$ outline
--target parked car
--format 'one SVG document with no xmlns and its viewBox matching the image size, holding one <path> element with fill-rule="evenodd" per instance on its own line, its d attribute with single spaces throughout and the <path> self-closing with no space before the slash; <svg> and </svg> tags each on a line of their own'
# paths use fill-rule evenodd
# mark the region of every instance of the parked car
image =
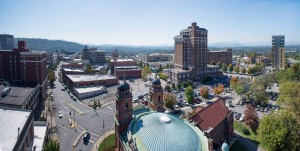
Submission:
<svg viewBox="0 0 300 151">
<path fill-rule="evenodd" d="M 238 120 L 239 120 L 242 114 L 240 113 L 236 113 L 235 115 L 235 119 Z"/>
<path fill-rule="evenodd" d="M 184 107 L 184 104 L 181 102 L 177 102 L 176 104 L 180 107 Z"/>
<path fill-rule="evenodd" d="M 138 96 L 138 99 L 143 99 L 144 97 L 145 96 L 142 95 Z"/>
<path fill-rule="evenodd" d="M 243 122 L 244 121 L 244 117 L 245 115 L 243 113 L 242 115 L 239 120 L 239 121 Z"/>
<path fill-rule="evenodd" d="M 136 82 L 132 79 L 130 79 L 129 82 Z"/>
<path fill-rule="evenodd" d="M 69 89 L 67 92 L 68 93 L 70 93 Z"/>
<path fill-rule="evenodd" d="M 61 117 L 62 119 L 62 111 L 59 111 L 58 115 L 60 119 Z"/>
<path fill-rule="evenodd" d="M 195 97 L 194 102 L 199 104 L 200 103 L 203 101 L 199 98 L 196 98 Z"/>
<path fill-rule="evenodd" d="M 182 98 L 182 96 L 180 92 L 178 95 L 178 98 Z"/>
<path fill-rule="evenodd" d="M 145 92 L 144 95 L 145 96 L 149 95 L 149 93 L 147 92 Z"/>
<path fill-rule="evenodd" d="M 51 107 L 54 109 L 57 107 L 54 105 Z"/>
<path fill-rule="evenodd" d="M 138 99 L 136 98 L 132 100 L 134 101 L 132 102 L 137 103 L 138 101 Z"/>
<path fill-rule="evenodd" d="M 88 132 L 87 132 L 83 135 L 83 139 L 84 143 L 87 143 L 89 141 L 90 137 L 90 133 Z"/>
<path fill-rule="evenodd" d="M 73 97 L 73 100 L 76 101 L 77 100 L 76 97 Z"/>
</svg>

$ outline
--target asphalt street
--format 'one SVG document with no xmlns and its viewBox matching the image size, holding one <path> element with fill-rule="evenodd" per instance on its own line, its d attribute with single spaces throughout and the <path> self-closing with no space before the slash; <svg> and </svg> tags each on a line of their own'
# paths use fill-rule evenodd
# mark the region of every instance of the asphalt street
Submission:
<svg viewBox="0 0 300 151">
<path fill-rule="evenodd" d="M 55 87 L 48 90 L 53 91 L 54 101 L 51 102 L 51 106 L 55 105 L 57 107 L 53 111 L 53 118 L 55 118 L 59 139 L 61 150 L 70 150 L 90 151 L 96 141 L 103 133 L 114 129 L 114 121 L 113 117 L 115 113 L 115 105 L 113 102 L 112 104 L 100 109 L 98 109 L 95 111 L 79 101 L 73 101 L 67 91 L 62 91 L 63 86 L 57 79 L 55 82 Z M 85 130 L 91 133 L 91 138 L 88 144 L 83 143 L 82 139 L 80 139 L 76 147 L 72 147 L 75 140 L 79 135 L 83 130 Z M 69 118 L 73 122 L 75 117 L 75 123 L 77 123 L 75 129 L 71 127 Z M 60 110 L 63 114 L 62 118 L 58 118 L 58 114 Z M 56 75 L 58 78 L 58 73 L 56 70 Z M 80 115 L 78 111 L 84 113 Z M 104 128 L 102 127 L 104 122 Z"/>
</svg>

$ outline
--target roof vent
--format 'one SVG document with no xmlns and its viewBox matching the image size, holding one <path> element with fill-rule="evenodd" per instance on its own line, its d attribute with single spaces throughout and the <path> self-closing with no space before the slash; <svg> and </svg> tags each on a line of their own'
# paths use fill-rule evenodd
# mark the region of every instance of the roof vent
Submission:
<svg viewBox="0 0 300 151">
<path fill-rule="evenodd" d="M 1 96 L 7 96 L 9 93 L 11 89 L 11 87 L 7 87 L 3 89 L 1 93 Z"/>
<path fill-rule="evenodd" d="M 172 120 L 168 117 L 164 115 L 165 116 L 161 116 L 160 119 L 160 121 L 163 123 L 170 123 L 171 121 Z"/>
</svg>

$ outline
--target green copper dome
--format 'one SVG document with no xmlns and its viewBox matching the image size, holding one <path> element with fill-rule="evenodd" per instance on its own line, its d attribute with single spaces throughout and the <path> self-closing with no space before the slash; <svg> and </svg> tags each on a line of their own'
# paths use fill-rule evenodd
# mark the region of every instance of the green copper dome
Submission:
<svg viewBox="0 0 300 151">
<path fill-rule="evenodd" d="M 151 112 L 151 113 L 139 115 L 132 121 L 130 125 L 129 130 L 134 139 L 141 143 L 137 144 L 138 150 L 142 150 L 155 151 L 202 151 L 202 142 L 196 131 L 186 123 L 182 120 L 177 117 L 168 114 L 155 112 Z"/>
<path fill-rule="evenodd" d="M 157 85 L 161 85 L 161 83 L 160 79 L 156 78 L 158 79 L 153 80 L 152 84 Z"/>
<path fill-rule="evenodd" d="M 118 91 L 123 91 L 121 92 L 129 90 L 130 88 L 129 84 L 125 81 L 124 82 L 124 83 L 118 86 Z"/>
<path fill-rule="evenodd" d="M 229 144 L 228 146 L 227 142 L 224 142 L 222 145 L 221 149 L 223 150 L 221 151 L 229 151 Z"/>
</svg>

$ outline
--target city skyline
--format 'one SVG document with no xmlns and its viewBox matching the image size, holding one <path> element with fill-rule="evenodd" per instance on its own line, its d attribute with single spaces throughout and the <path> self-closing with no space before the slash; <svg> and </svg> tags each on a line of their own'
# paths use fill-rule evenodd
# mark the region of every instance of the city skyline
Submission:
<svg viewBox="0 0 300 151">
<path fill-rule="evenodd" d="M 226 1 L 215 1 L 211 2 L 207 1 L 172 1 L 168 0 L 160 1 L 155 0 L 150 2 L 142 1 L 89 1 L 83 4 L 80 0 L 72 1 L 16 1 L 0 0 L 0 17 L 3 22 L 0 26 L 0 34 L 11 34 L 17 37 L 54 39 L 78 42 L 82 44 L 92 44 L 96 45 L 107 44 L 111 44 L 141 46 L 150 46 L 173 45 L 173 37 L 178 34 L 178 30 L 182 29 L 189 25 L 193 22 L 197 22 L 199 26 L 208 30 L 208 45 L 227 43 L 239 45 L 270 45 L 271 35 L 285 35 L 287 45 L 296 44 L 300 44 L 300 36 L 296 32 L 300 26 L 300 9 L 300 2 L 291 0 L 287 1 L 271 0 L 260 1 L 256 0 L 252 1 L 238 1 L 234 0 Z"/>
</svg>

